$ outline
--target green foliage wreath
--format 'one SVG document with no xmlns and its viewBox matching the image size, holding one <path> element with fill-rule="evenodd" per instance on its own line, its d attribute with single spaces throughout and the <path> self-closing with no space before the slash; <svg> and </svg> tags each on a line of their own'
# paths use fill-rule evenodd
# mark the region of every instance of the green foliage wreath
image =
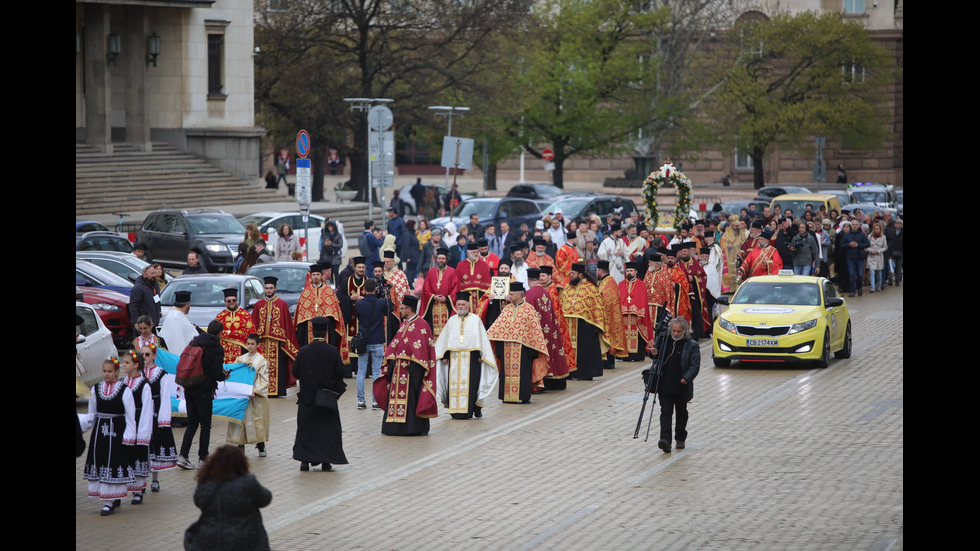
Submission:
<svg viewBox="0 0 980 551">
<path fill-rule="evenodd" d="M 668 162 L 661 166 L 659 170 L 651 173 L 644 182 L 643 189 L 644 201 L 647 209 L 646 216 L 646 223 L 651 229 L 657 227 L 659 220 L 659 214 L 657 202 L 657 191 L 662 186 L 677 188 L 678 197 L 674 214 L 674 226 L 677 230 L 682 223 L 686 222 L 689 216 L 692 202 L 692 184 L 690 179 Z"/>
</svg>

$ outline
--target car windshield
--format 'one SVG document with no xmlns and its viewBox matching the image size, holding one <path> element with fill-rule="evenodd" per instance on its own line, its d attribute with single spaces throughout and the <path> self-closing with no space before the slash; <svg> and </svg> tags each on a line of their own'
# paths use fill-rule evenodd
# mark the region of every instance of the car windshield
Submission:
<svg viewBox="0 0 980 551">
<path fill-rule="evenodd" d="M 852 191 L 851 194 L 854 203 L 878 203 L 887 201 L 886 194 L 882 191 Z"/>
<path fill-rule="evenodd" d="M 76 249 L 80 251 L 103 251 L 132 252 L 132 244 L 125 238 L 110 234 L 100 234 L 90 235 L 76 236 Z"/>
<path fill-rule="evenodd" d="M 89 262 L 76 262 L 76 279 L 84 279 L 98 285 L 105 285 L 127 287 L 131 287 L 134 283 L 104 268 Z"/>
<path fill-rule="evenodd" d="M 470 201 L 462 203 L 453 213 L 451 217 L 464 217 L 468 218 L 473 214 L 477 214 L 481 219 L 488 218 L 492 218 L 495 212 L 498 203 L 494 201 Z"/>
<path fill-rule="evenodd" d="M 248 275 L 253 275 L 257 277 L 262 278 L 269 276 L 278 277 L 277 292 L 288 293 L 301 293 L 305 285 L 308 269 L 304 267 L 285 267 L 274 265 L 258 265 L 248 270 Z"/>
<path fill-rule="evenodd" d="M 585 197 L 587 198 L 573 199 L 563 199 L 555 202 L 541 211 L 545 213 L 549 212 L 553 213 L 556 209 L 561 208 L 564 219 L 573 219 L 579 216 L 581 212 L 590 202 L 592 198 Z"/>
<path fill-rule="evenodd" d="M 538 185 L 533 187 L 538 195 L 542 197 L 547 197 L 564 194 L 565 192 L 563 189 L 553 185 Z"/>
<path fill-rule="evenodd" d="M 187 217 L 187 221 L 193 234 L 198 235 L 224 234 L 243 234 L 245 229 L 241 222 L 229 215 L 219 215 L 195 215 Z"/>
<path fill-rule="evenodd" d="M 813 283 L 754 282 L 750 280 L 742 284 L 734 298 L 732 304 L 759 305 L 767 304 L 776 305 L 806 305 L 815 306 L 820 304 L 820 293 L 818 285 Z"/>
<path fill-rule="evenodd" d="M 202 307 L 224 307 L 224 299 L 223 288 L 238 288 L 238 282 L 221 278 L 191 279 L 177 278 L 165 286 L 161 294 L 161 305 L 172 306 L 174 302 L 174 296 L 177 291 L 191 291 L 191 305 Z"/>
<path fill-rule="evenodd" d="M 784 213 L 788 209 L 792 211 L 797 216 L 802 216 L 802 214 L 806 209 L 806 205 L 811 205 L 813 211 L 819 210 L 820 206 L 824 204 L 822 199 L 807 199 L 805 200 L 776 200 L 773 204 L 773 208 L 778 204 Z"/>
<path fill-rule="evenodd" d="M 243 226 L 253 222 L 257 226 L 261 226 L 272 218 L 268 216 L 251 215 L 241 218 L 240 221 Z"/>
</svg>

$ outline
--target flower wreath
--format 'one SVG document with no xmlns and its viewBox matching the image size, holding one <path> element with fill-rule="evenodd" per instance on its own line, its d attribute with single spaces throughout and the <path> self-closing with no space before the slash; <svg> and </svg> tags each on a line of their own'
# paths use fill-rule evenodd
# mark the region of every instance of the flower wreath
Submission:
<svg viewBox="0 0 980 551">
<path fill-rule="evenodd" d="M 692 184 L 690 179 L 668 162 L 661 166 L 659 170 L 651 173 L 645 180 L 643 186 L 643 195 L 645 204 L 647 208 L 646 217 L 647 226 L 651 228 L 657 227 L 659 220 L 659 214 L 656 196 L 660 186 L 676 187 L 678 195 L 674 216 L 674 227 L 679 228 L 688 218 L 692 202 Z"/>
</svg>

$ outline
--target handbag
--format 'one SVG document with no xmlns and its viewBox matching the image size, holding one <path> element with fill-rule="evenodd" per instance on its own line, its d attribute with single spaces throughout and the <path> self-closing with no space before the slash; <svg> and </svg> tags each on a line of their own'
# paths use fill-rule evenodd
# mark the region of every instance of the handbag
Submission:
<svg viewBox="0 0 980 551">
<path fill-rule="evenodd" d="M 350 343 L 350 349 L 354 351 L 354 353 L 359 354 L 366 352 L 366 339 L 359 330 L 356 335 L 351 338 Z"/>
<path fill-rule="evenodd" d="M 340 394 L 334 391 L 327 389 L 318 389 L 315 396 L 314 405 L 315 408 L 333 411 L 338 411 L 338 399 Z"/>
</svg>

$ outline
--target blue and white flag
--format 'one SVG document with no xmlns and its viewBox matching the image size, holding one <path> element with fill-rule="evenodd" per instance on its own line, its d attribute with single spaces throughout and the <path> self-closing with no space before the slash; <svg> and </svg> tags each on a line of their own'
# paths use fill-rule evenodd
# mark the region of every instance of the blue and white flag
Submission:
<svg viewBox="0 0 980 551">
<path fill-rule="evenodd" d="M 244 364 L 224 364 L 224 369 L 230 370 L 230 377 L 225 381 L 219 382 L 214 399 L 212 416 L 226 419 L 230 422 L 242 423 L 252 393 L 256 370 Z M 169 373 L 175 375 L 180 356 L 158 348 L 156 360 L 156 364 Z M 177 385 L 176 396 L 171 397 L 172 414 L 176 416 L 186 416 L 186 406 L 185 391 L 181 385 Z"/>
</svg>

